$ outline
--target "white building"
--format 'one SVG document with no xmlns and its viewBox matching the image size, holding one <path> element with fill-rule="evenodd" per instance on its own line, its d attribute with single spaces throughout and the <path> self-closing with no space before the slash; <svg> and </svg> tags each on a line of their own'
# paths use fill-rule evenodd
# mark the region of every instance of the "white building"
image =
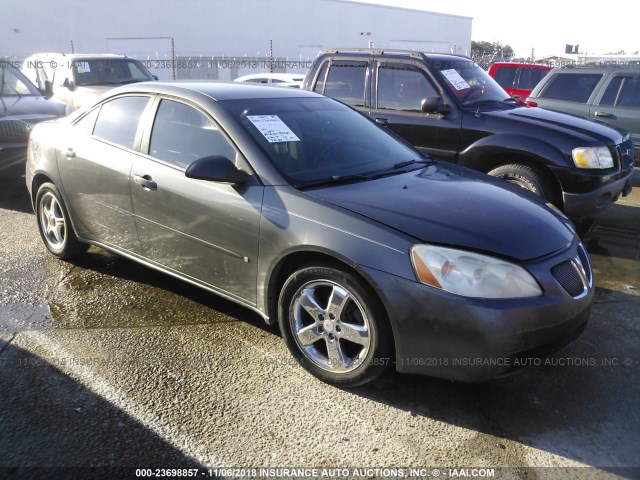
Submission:
<svg viewBox="0 0 640 480">
<path fill-rule="evenodd" d="M 356 47 L 399 48 L 470 54 L 472 18 L 410 9 L 339 0 L 113 0 L 109 1 L 83 0 L 3 0 L 0 9 L 0 58 L 17 61 L 39 52 L 120 53 L 146 61 L 151 70 L 162 79 L 175 78 L 206 78 L 231 79 L 244 74 L 262 70 L 303 72 L 321 50 L 339 47 Z"/>
</svg>

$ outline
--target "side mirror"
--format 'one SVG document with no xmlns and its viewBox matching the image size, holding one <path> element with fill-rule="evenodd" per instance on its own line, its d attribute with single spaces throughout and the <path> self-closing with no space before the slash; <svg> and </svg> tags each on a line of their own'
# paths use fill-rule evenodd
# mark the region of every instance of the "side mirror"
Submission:
<svg viewBox="0 0 640 480">
<path fill-rule="evenodd" d="M 438 96 L 431 96 L 423 99 L 421 103 L 421 108 L 422 112 L 427 113 L 436 113 L 447 114 L 451 110 L 449 106 L 444 104 L 442 97 Z"/>
<path fill-rule="evenodd" d="M 43 87 L 38 89 L 43 95 L 47 97 L 51 97 L 53 94 L 53 87 L 51 81 L 45 79 Z"/>
<path fill-rule="evenodd" d="M 239 170 L 231 160 L 224 156 L 215 155 L 202 158 L 195 161 L 188 166 L 185 172 L 185 176 L 189 178 L 212 181 L 237 185 L 241 185 L 247 183 L 250 175 L 242 170 Z"/>
<path fill-rule="evenodd" d="M 67 78 L 66 77 L 62 85 L 62 86 L 70 90 L 71 91 L 75 90 L 75 83 Z"/>
</svg>

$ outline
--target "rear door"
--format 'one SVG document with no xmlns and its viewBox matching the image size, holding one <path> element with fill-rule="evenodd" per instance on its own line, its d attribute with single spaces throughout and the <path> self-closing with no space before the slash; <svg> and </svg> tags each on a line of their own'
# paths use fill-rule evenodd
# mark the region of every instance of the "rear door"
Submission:
<svg viewBox="0 0 640 480">
<path fill-rule="evenodd" d="M 150 96 L 127 95 L 111 100 L 94 109 L 82 118 L 71 128 L 71 132 L 63 139 L 58 165 L 63 187 L 75 218 L 79 220 L 76 228 L 80 236 L 131 252 L 137 252 L 139 247 L 131 205 L 129 178 L 132 165 L 137 157 L 141 136 L 140 120 L 150 103 Z"/>
<path fill-rule="evenodd" d="M 601 91 L 590 109 L 590 118 L 608 123 L 631 133 L 634 139 L 636 149 L 640 148 L 640 73 L 614 72 L 610 77 L 607 85 Z"/>
<path fill-rule="evenodd" d="M 151 262 L 239 299 L 256 304 L 256 282 L 260 216 L 264 189 L 253 176 L 248 185 L 240 186 L 187 178 L 184 171 L 193 161 L 207 156 L 224 155 L 246 171 L 251 171 L 241 154 L 211 117 L 195 105 L 165 98 L 159 101 L 150 135 L 146 135 L 143 150 L 149 154 L 137 158 L 132 168 L 131 197 L 143 256 Z"/>
</svg>

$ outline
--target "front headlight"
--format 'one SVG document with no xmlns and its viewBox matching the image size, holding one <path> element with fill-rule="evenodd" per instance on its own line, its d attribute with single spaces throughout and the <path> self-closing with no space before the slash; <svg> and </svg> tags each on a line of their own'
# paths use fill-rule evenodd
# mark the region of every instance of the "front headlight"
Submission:
<svg viewBox="0 0 640 480">
<path fill-rule="evenodd" d="M 613 167 L 613 159 L 610 151 L 608 147 L 580 147 L 572 150 L 572 156 L 574 163 L 578 168 L 591 169 L 605 169 Z"/>
<path fill-rule="evenodd" d="M 516 298 L 540 296 L 543 292 L 535 279 L 526 270 L 519 266 L 496 258 L 461 250 L 423 244 L 412 246 L 411 257 L 416 276 L 421 283 L 459 295 L 480 298 Z"/>
</svg>

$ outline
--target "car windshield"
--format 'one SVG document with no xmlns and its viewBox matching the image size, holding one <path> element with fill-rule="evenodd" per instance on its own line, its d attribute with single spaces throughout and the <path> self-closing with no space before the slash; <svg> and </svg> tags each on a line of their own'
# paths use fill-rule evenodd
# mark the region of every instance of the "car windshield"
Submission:
<svg viewBox="0 0 640 480">
<path fill-rule="evenodd" d="M 257 143 L 280 172 L 291 184 L 302 187 L 326 182 L 367 180 L 388 172 L 401 173 L 415 163 L 417 168 L 422 163 L 429 160 L 419 152 L 376 125 L 361 114 L 333 99 L 321 98 L 282 98 L 220 101 L 221 105 L 232 114 Z"/>
<path fill-rule="evenodd" d="M 73 61 L 73 66 L 76 72 L 76 85 L 81 86 L 114 85 L 119 85 L 143 81 L 153 80 L 153 78 L 143 66 L 137 60 L 131 59 L 87 59 Z"/>
<path fill-rule="evenodd" d="M 40 94 L 33 84 L 20 72 L 7 62 L 0 62 L 0 96 L 4 97 L 9 96 L 30 96 L 35 95 L 40 96 Z"/>
<path fill-rule="evenodd" d="M 435 68 L 439 73 L 441 81 L 445 84 L 464 107 L 471 107 L 476 108 L 480 106 L 498 103 L 513 102 L 513 100 L 495 80 L 477 64 L 469 60 L 456 58 L 452 60 L 437 61 L 433 62 Z"/>
</svg>

